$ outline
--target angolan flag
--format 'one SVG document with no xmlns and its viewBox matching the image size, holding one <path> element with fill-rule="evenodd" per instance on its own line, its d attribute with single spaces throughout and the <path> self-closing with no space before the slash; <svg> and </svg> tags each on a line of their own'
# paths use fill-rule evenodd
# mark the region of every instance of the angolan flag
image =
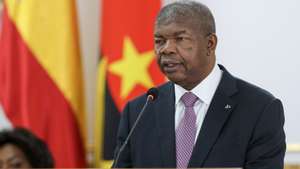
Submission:
<svg viewBox="0 0 300 169">
<path fill-rule="evenodd" d="M 157 65 L 153 49 L 154 48 L 153 37 L 153 30 L 155 18 L 161 6 L 160 0 L 102 0 L 101 28 L 100 47 L 101 54 L 99 64 L 99 73 L 97 99 L 97 105 L 95 133 L 95 139 L 96 146 L 95 150 L 96 166 L 104 168 L 110 167 L 113 154 L 116 144 L 116 136 L 121 112 L 127 102 L 137 96 L 145 92 L 150 88 L 164 82 L 165 80 L 164 76 L 161 74 Z"/>
<path fill-rule="evenodd" d="M 62 168 L 69 167 L 85 167 L 84 132 L 85 134 L 84 122 L 85 118 L 82 88 L 82 77 L 80 56 L 80 52 L 78 42 L 75 1 L 73 0 L 6 0 L 4 3 L 2 33 L 0 41 L 0 102 L 2 109 L 0 112 L 0 118 L 6 122 L 4 126 L 19 126 L 27 128 L 44 140 L 48 145 L 55 158 L 56 167 Z"/>
</svg>

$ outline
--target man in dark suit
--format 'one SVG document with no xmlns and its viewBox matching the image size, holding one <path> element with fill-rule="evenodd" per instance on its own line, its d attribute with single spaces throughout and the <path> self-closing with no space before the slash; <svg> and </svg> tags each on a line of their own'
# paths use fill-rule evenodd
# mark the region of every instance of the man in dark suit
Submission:
<svg viewBox="0 0 300 169">
<path fill-rule="evenodd" d="M 201 3 L 190 1 L 174 2 L 162 8 L 156 20 L 154 37 L 155 41 L 155 50 L 161 70 L 170 81 L 158 87 L 159 95 L 155 101 L 150 102 L 125 148 L 115 166 L 120 168 L 129 167 L 143 168 L 148 167 L 184 168 L 189 167 L 242 167 L 246 169 L 282 169 L 286 146 L 285 139 L 285 134 L 283 129 L 284 119 L 283 107 L 280 101 L 268 92 L 233 76 L 222 66 L 216 64 L 215 50 L 217 45 L 217 39 L 213 15 L 207 7 Z M 127 136 L 139 113 L 146 101 L 146 94 L 129 102 L 123 112 L 119 128 L 117 152 Z"/>
</svg>

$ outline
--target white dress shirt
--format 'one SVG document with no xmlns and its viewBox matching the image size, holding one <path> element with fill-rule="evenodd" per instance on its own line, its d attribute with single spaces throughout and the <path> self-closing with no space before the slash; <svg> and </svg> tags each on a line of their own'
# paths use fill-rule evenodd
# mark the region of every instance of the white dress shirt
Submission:
<svg viewBox="0 0 300 169">
<path fill-rule="evenodd" d="M 216 90 L 221 80 L 222 75 L 222 71 L 215 63 L 215 65 L 211 73 L 200 83 L 190 91 L 194 94 L 199 98 L 194 105 L 194 110 L 196 114 L 197 120 L 196 118 L 196 123 L 197 131 L 195 141 L 196 142 L 198 136 L 202 125 L 206 114 L 213 97 Z M 187 90 L 176 84 L 174 85 L 175 89 L 175 131 L 184 115 L 185 109 L 185 107 L 181 99 L 185 92 L 189 92 Z"/>
</svg>

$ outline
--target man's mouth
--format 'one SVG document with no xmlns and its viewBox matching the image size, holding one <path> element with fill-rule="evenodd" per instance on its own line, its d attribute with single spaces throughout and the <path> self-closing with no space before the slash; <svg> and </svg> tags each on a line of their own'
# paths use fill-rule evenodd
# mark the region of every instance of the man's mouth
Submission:
<svg viewBox="0 0 300 169">
<path fill-rule="evenodd" d="M 172 61 L 163 61 L 162 63 L 163 71 L 166 73 L 173 73 L 177 71 L 182 64 L 180 62 Z"/>
</svg>

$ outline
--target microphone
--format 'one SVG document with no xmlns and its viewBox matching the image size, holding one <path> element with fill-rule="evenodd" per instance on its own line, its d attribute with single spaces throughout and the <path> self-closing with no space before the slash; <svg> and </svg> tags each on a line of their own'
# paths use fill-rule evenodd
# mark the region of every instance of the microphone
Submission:
<svg viewBox="0 0 300 169">
<path fill-rule="evenodd" d="M 118 151 L 116 158 L 112 167 L 112 168 L 116 168 L 117 164 L 118 164 L 119 158 L 124 149 L 128 143 L 128 142 L 136 127 L 144 112 L 149 102 L 152 101 L 156 100 L 158 97 L 158 93 L 159 95 L 158 89 L 153 87 L 154 88 L 150 88 L 147 92 L 147 99 L 137 118 L 134 123 L 131 129 L 124 142 Z"/>
<path fill-rule="evenodd" d="M 148 99 L 148 98 L 152 101 L 156 100 L 158 96 L 158 89 L 156 88 L 150 88 L 147 92 L 147 101 Z"/>
</svg>

